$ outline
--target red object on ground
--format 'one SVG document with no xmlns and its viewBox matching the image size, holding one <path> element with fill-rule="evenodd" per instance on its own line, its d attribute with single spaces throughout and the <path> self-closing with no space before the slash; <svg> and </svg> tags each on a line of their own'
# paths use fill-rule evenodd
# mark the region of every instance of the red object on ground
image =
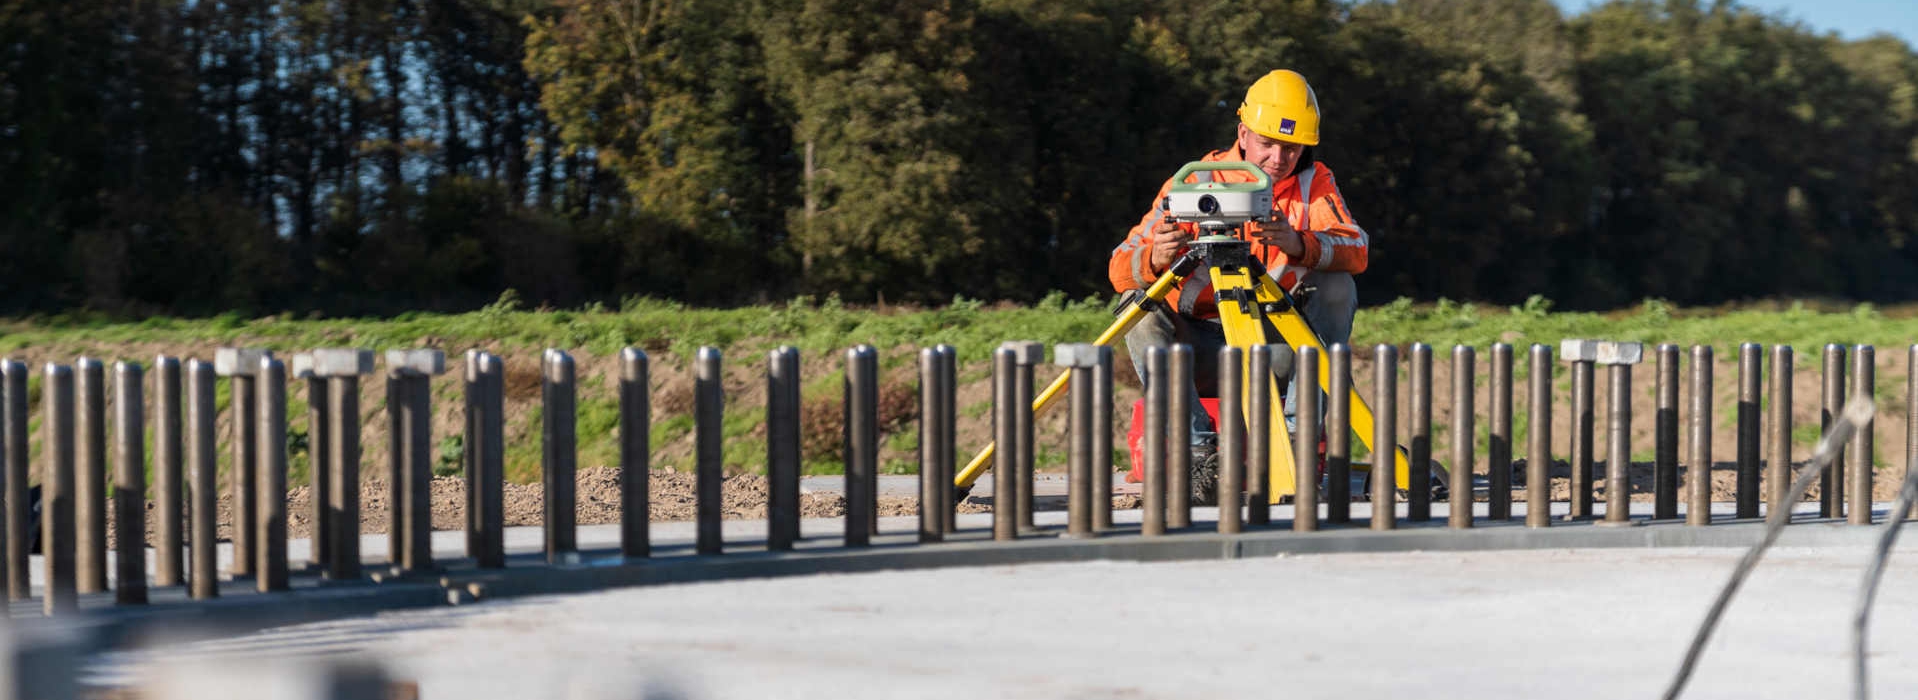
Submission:
<svg viewBox="0 0 1918 700">
<path fill-rule="evenodd" d="M 1130 459 L 1130 469 L 1126 477 L 1127 483 L 1143 483 L 1143 447 L 1142 442 L 1144 426 L 1144 399 L 1137 399 L 1133 406 L 1126 441 Z M 1201 402 L 1216 427 L 1219 423 L 1218 404 L 1217 398 L 1202 398 Z M 1185 420 L 1183 416 L 1168 416 L 1168 420 Z"/>
</svg>

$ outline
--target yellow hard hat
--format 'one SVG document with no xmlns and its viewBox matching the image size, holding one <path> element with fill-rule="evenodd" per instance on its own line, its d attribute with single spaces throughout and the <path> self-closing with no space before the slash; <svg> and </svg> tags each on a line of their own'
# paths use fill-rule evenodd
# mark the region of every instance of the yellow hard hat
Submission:
<svg viewBox="0 0 1918 700">
<path fill-rule="evenodd" d="M 1320 111 L 1315 95 L 1303 76 L 1292 70 L 1274 70 L 1257 80 L 1248 90 L 1238 114 L 1243 124 L 1256 133 L 1272 139 L 1311 146 L 1318 145 L 1320 138 Z"/>
</svg>

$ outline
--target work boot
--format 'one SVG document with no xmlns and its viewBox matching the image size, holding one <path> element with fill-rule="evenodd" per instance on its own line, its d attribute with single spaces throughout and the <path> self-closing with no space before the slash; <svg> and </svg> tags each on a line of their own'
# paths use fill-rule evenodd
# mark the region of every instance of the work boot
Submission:
<svg viewBox="0 0 1918 700">
<path fill-rule="evenodd" d="M 1199 506 L 1216 505 L 1217 493 L 1219 475 L 1219 461 L 1215 436 L 1203 436 L 1196 439 L 1190 448 L 1190 500 L 1192 505 Z"/>
</svg>

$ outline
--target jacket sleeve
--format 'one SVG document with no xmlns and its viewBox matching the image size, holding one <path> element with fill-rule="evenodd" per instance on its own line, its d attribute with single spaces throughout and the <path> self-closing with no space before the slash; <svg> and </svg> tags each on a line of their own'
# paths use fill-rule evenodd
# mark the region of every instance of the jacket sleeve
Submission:
<svg viewBox="0 0 1918 700">
<path fill-rule="evenodd" d="M 1298 264 L 1312 269 L 1355 274 L 1363 272 L 1368 267 L 1369 247 L 1369 235 L 1357 223 L 1350 213 L 1330 171 L 1322 172 L 1319 182 L 1312 183 L 1312 200 L 1308 205 L 1308 230 L 1300 232 L 1304 248 Z"/>
<path fill-rule="evenodd" d="M 1164 216 L 1163 201 L 1173 182 L 1168 178 L 1154 198 L 1152 207 L 1130 231 L 1124 241 L 1113 250 L 1109 259 L 1108 274 L 1115 291 L 1121 292 L 1149 287 L 1164 271 L 1152 269 L 1150 232 Z"/>
</svg>

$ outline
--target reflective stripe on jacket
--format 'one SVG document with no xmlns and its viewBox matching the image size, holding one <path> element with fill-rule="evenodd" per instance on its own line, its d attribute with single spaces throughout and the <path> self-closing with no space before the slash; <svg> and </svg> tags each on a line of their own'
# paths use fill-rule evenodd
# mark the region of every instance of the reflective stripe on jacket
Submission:
<svg viewBox="0 0 1918 700">
<path fill-rule="evenodd" d="M 1368 265 L 1369 236 L 1354 220 L 1337 187 L 1331 169 L 1316 162 L 1273 184 L 1274 212 L 1283 213 L 1301 236 L 1304 250 L 1297 260 L 1291 259 L 1276 246 L 1267 246 L 1256 237 L 1260 224 L 1248 223 L 1239 238 L 1251 241 L 1251 251 L 1282 289 L 1290 291 L 1307 269 L 1360 274 Z M 1152 209 L 1132 228 L 1124 241 L 1114 249 L 1109 261 L 1109 277 L 1117 292 L 1147 288 L 1165 271 L 1152 269 L 1149 234 L 1164 216 L 1160 206 L 1173 184 L 1169 178 L 1154 198 Z M 1208 275 L 1196 272 L 1170 293 L 1166 302 L 1183 314 L 1201 318 L 1218 316 Z M 1244 160 L 1237 145 L 1228 150 L 1210 152 L 1202 160 L 1206 162 Z M 1224 182 L 1249 182 L 1255 178 L 1239 170 L 1204 173 Z M 1197 224 L 1181 223 L 1181 228 L 1195 234 Z"/>
</svg>

